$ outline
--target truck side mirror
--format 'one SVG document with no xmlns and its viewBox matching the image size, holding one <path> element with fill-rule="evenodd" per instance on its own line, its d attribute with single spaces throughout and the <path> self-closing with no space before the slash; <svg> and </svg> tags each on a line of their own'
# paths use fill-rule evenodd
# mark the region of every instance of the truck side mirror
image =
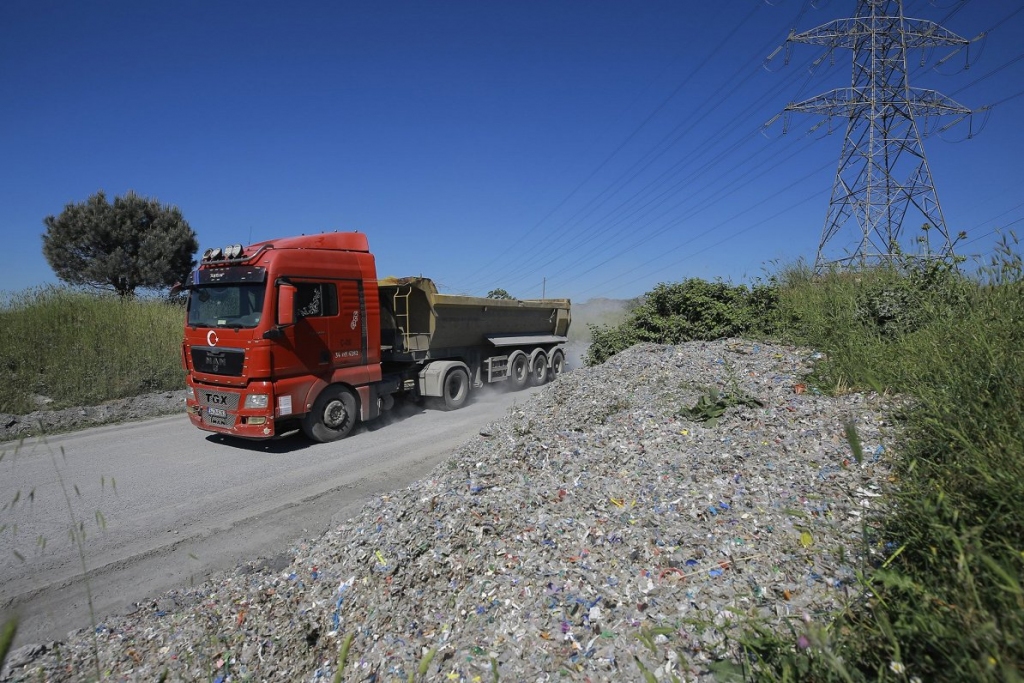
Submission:
<svg viewBox="0 0 1024 683">
<path fill-rule="evenodd" d="M 296 320 L 295 315 L 295 304 L 297 292 L 297 288 L 293 285 L 288 283 L 281 283 L 278 288 L 277 319 L 277 324 L 282 327 L 294 325 Z"/>
</svg>

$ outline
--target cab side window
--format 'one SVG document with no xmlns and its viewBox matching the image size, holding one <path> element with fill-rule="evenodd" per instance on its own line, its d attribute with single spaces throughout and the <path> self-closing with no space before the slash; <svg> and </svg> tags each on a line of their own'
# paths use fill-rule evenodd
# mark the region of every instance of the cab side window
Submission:
<svg viewBox="0 0 1024 683">
<path fill-rule="evenodd" d="M 335 284 L 331 283 L 297 283 L 297 294 L 296 309 L 299 318 L 307 318 L 336 316 L 338 312 L 337 294 Z"/>
</svg>

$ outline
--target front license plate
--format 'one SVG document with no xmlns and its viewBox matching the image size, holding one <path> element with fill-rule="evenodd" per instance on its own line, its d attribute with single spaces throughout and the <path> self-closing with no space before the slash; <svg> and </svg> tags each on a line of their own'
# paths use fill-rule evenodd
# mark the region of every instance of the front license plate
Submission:
<svg viewBox="0 0 1024 683">
<path fill-rule="evenodd" d="M 207 412 L 210 417 L 218 417 L 223 418 L 227 416 L 227 410 L 213 407 L 208 407 Z"/>
</svg>

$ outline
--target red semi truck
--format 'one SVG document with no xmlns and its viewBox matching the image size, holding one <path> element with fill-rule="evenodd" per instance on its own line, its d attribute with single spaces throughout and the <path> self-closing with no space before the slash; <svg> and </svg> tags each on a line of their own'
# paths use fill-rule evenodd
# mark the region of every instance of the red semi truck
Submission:
<svg viewBox="0 0 1024 683">
<path fill-rule="evenodd" d="M 516 389 L 545 382 L 565 369 L 564 345 L 571 318 L 569 299 L 510 300 L 444 295 L 427 278 L 377 278 L 374 258 L 364 233 L 335 233 L 287 238 L 207 250 L 191 277 L 181 361 L 187 373 L 187 412 L 193 424 L 200 429 L 250 439 L 267 439 L 301 428 L 313 440 L 324 442 L 345 437 L 358 422 L 372 420 L 393 407 L 396 399 L 430 398 L 440 408 L 452 410 L 463 406 L 471 389 L 501 381 Z"/>
</svg>

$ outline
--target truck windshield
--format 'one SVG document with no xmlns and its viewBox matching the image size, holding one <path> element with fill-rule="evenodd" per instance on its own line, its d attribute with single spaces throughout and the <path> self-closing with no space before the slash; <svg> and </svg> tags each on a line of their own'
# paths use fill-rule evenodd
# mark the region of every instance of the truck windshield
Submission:
<svg viewBox="0 0 1024 683">
<path fill-rule="evenodd" d="M 240 283 L 238 284 L 206 285 L 194 286 L 190 294 L 188 310 L 188 322 L 190 326 L 211 327 L 254 328 L 260 323 L 263 309 L 265 289 L 264 283 Z"/>
</svg>

